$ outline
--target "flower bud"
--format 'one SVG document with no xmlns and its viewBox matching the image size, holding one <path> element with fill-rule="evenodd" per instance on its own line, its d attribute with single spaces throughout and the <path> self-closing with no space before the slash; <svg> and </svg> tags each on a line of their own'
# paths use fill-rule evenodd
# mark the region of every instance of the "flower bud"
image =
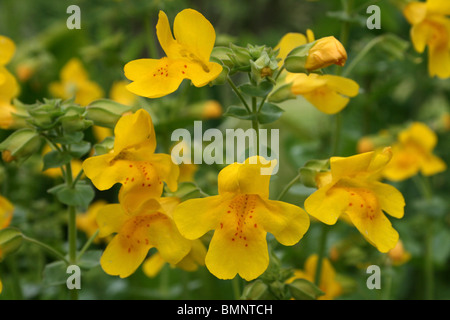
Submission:
<svg viewBox="0 0 450 320">
<path fill-rule="evenodd" d="M 335 64 L 340 66 L 344 66 L 347 59 L 347 54 L 345 49 L 341 43 L 333 36 L 329 36 L 320 39 L 316 41 L 309 51 L 306 61 L 305 66 L 306 70 L 315 70 L 323 68 Z"/>
<path fill-rule="evenodd" d="M 86 118 L 93 121 L 95 125 L 106 127 L 113 128 L 122 115 L 128 112 L 136 111 L 139 107 L 134 106 L 130 106 L 124 105 L 112 100 L 106 99 L 101 99 L 93 102 L 89 104 L 86 108 L 87 109 Z"/>
<path fill-rule="evenodd" d="M 2 157 L 4 161 L 9 162 L 16 160 L 23 160 L 27 158 L 38 151 L 41 145 L 41 138 L 36 131 L 26 128 L 25 129 L 21 129 L 14 132 L 6 139 L 0 144 L 0 151 L 2 151 Z"/>
<path fill-rule="evenodd" d="M 22 233 L 18 230 L 13 228 L 6 228 L 1 230 L 0 231 L 0 261 L 8 254 L 12 253 L 19 249 L 22 243 L 23 237 Z"/>
</svg>

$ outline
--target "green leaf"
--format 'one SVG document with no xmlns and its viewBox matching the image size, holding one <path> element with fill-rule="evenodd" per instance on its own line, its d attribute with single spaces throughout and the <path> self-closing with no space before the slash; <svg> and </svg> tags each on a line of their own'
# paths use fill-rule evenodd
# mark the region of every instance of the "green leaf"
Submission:
<svg viewBox="0 0 450 320">
<path fill-rule="evenodd" d="M 273 88 L 273 84 L 269 81 L 262 81 L 257 85 L 253 85 L 249 83 L 244 84 L 238 87 L 244 93 L 250 96 L 255 97 L 260 97 L 264 98 L 265 97 L 271 92 Z"/>
<path fill-rule="evenodd" d="M 70 154 L 64 152 L 60 152 L 56 150 L 55 150 L 45 154 L 43 158 L 43 167 L 42 171 L 44 171 L 50 168 L 55 168 L 63 166 L 67 164 L 71 161 L 72 158 Z"/>
<path fill-rule="evenodd" d="M 284 110 L 274 104 L 265 102 L 258 114 L 258 122 L 261 124 L 268 124 L 274 122 L 280 118 L 284 111 Z"/>
<path fill-rule="evenodd" d="M 78 263 L 78 267 L 85 269 L 91 269 L 100 265 L 100 259 L 104 251 L 100 250 L 89 250 L 84 253 Z"/>
<path fill-rule="evenodd" d="M 5 228 L 0 230 L 0 261 L 8 254 L 12 253 L 19 249 L 22 243 L 23 237 L 23 235 L 20 230 L 13 228 Z"/>
<path fill-rule="evenodd" d="M 114 149 L 114 143 L 115 139 L 112 135 L 112 137 L 107 137 L 101 142 L 95 145 L 94 146 L 94 156 L 106 154 L 107 153 Z"/>
<path fill-rule="evenodd" d="M 95 192 L 91 185 L 83 181 L 79 181 L 73 189 L 65 185 L 60 185 L 49 190 L 50 193 L 54 193 L 60 202 L 69 206 L 73 206 L 78 207 L 82 210 L 86 210 L 91 202 L 94 198 Z"/>
<path fill-rule="evenodd" d="M 70 145 L 70 154 L 75 158 L 80 158 L 86 154 L 91 150 L 91 143 L 86 141 L 81 141 L 81 142 L 73 144 Z"/>
<path fill-rule="evenodd" d="M 244 120 L 251 120 L 255 118 L 254 114 L 249 114 L 247 110 L 244 107 L 232 105 L 233 106 L 230 106 L 224 114 L 224 116 L 229 116 Z"/>
<path fill-rule="evenodd" d="M 296 279 L 291 283 L 287 285 L 287 286 L 291 293 L 294 299 L 299 300 L 315 300 L 321 296 L 325 293 L 319 289 L 315 284 L 305 279 Z"/>
<path fill-rule="evenodd" d="M 67 270 L 67 265 L 62 261 L 56 261 L 46 265 L 43 271 L 43 275 L 42 284 L 47 287 L 50 286 L 54 286 L 64 284 L 66 283 L 68 277 Z"/>
<path fill-rule="evenodd" d="M 84 133 L 79 131 L 75 131 L 73 132 L 67 132 L 63 135 L 65 136 L 55 137 L 53 140 L 53 142 L 65 145 L 79 143 L 83 140 L 84 136 Z"/>
</svg>

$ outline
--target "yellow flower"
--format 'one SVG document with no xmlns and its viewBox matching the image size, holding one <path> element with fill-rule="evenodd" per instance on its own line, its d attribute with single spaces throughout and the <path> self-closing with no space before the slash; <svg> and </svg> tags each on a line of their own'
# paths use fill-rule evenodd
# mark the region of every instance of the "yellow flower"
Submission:
<svg viewBox="0 0 450 320">
<path fill-rule="evenodd" d="M 443 79 L 450 77 L 450 19 L 446 16 L 450 15 L 450 4 L 448 0 L 429 0 L 426 2 L 411 2 L 404 8 L 403 12 L 407 20 L 412 26 L 410 34 L 415 50 L 420 53 L 424 52 L 426 46 L 428 46 L 428 70 L 431 77 L 436 76 Z"/>
<path fill-rule="evenodd" d="M 324 68 L 334 64 L 341 66 L 344 66 L 347 59 L 347 54 L 345 49 L 341 43 L 333 36 L 329 36 L 317 40 L 310 50 L 309 50 L 305 65 L 306 70 L 314 70 Z"/>
<path fill-rule="evenodd" d="M 319 283 L 319 287 L 325 294 L 319 297 L 318 300 L 332 300 L 342 294 L 342 287 L 340 283 L 336 280 L 336 273 L 333 267 L 328 259 L 324 258 L 322 261 L 322 265 L 320 278 Z M 305 279 L 309 281 L 314 282 L 318 257 L 315 253 L 314 255 L 309 256 L 305 263 L 304 270 L 294 270 L 294 275 L 292 278 L 288 279 L 287 283 L 290 283 L 297 279 Z"/>
<path fill-rule="evenodd" d="M 410 178 L 415 175 L 420 171 L 423 175 L 428 176 L 433 175 L 446 170 L 446 165 L 444 161 L 433 154 L 433 150 L 437 143 L 437 135 L 426 125 L 419 122 L 414 122 L 410 127 L 400 132 L 398 136 L 398 142 L 392 146 L 393 156 L 391 161 L 382 172 L 384 177 L 392 181 L 398 181 Z"/>
<path fill-rule="evenodd" d="M 394 266 L 398 266 L 404 264 L 410 260 L 411 256 L 410 252 L 405 251 L 403 244 L 401 240 L 399 240 L 395 247 L 391 250 L 388 253 L 389 258 L 391 259 L 392 263 Z"/>
<path fill-rule="evenodd" d="M 105 272 L 110 275 L 117 275 L 123 278 L 127 277 L 133 273 L 139 267 L 146 257 L 151 248 L 156 248 L 163 259 L 168 262 L 174 264 L 178 263 L 182 258 L 186 256 L 191 249 L 191 241 L 187 240 L 181 236 L 172 219 L 171 213 L 174 206 L 180 201 L 176 198 L 161 198 L 159 202 L 154 199 L 150 199 L 143 203 L 137 210 L 130 212 L 125 211 L 121 204 L 113 204 L 105 206 L 99 210 L 97 217 L 97 221 L 100 231 L 99 236 L 104 237 L 113 233 L 117 233 L 108 245 L 103 254 L 100 261 L 102 267 Z"/>
<path fill-rule="evenodd" d="M 93 101 L 103 97 L 103 90 L 98 84 L 90 80 L 88 74 L 84 68 L 80 60 L 76 58 L 70 59 L 61 71 L 60 76 L 61 81 L 51 83 L 49 89 L 52 95 L 58 98 L 67 99 L 75 97 L 75 102 L 83 106 L 87 105 Z"/>
<path fill-rule="evenodd" d="M 192 272 L 198 269 L 198 266 L 203 266 L 204 264 L 206 253 L 206 249 L 201 240 L 198 239 L 191 242 L 192 246 L 189 252 L 181 261 L 177 263 L 174 267 L 179 268 L 183 270 Z M 143 271 L 148 277 L 152 278 L 156 276 L 164 266 L 167 263 L 164 259 L 159 253 L 155 253 L 149 258 L 145 260 L 142 267 Z"/>
<path fill-rule="evenodd" d="M 99 211 L 108 204 L 105 200 L 97 200 L 91 204 L 86 212 L 82 214 L 78 214 L 76 220 L 76 224 L 78 229 L 84 232 L 89 239 L 99 228 L 96 219 Z M 98 236 L 94 239 L 94 243 L 100 243 L 100 239 Z"/>
<path fill-rule="evenodd" d="M 278 67 L 282 67 L 284 60 L 291 51 L 295 48 L 303 45 L 307 43 L 312 42 L 304 34 L 291 32 L 286 34 L 280 39 L 279 43 L 275 46 L 274 50 L 279 50 L 278 56 L 276 56 L 280 59 L 281 59 L 278 63 Z"/>
<path fill-rule="evenodd" d="M 222 70 L 222 65 L 209 61 L 215 41 L 215 30 L 209 21 L 200 13 L 191 9 L 185 9 L 178 14 L 174 21 L 174 34 L 176 39 L 173 38 L 167 15 L 163 12 L 159 11 L 159 19 L 156 27 L 158 40 L 167 56 L 160 59 L 142 59 L 131 61 L 124 66 L 125 76 L 133 82 L 127 86 L 128 90 L 138 95 L 150 98 L 157 98 L 170 94 L 176 90 L 184 79 L 190 79 L 196 87 L 201 87 L 218 77 Z"/>
<path fill-rule="evenodd" d="M 331 157 L 330 162 L 331 171 L 321 176 L 318 182 L 318 190 L 308 197 L 305 202 L 305 210 L 311 215 L 326 224 L 333 225 L 343 213 L 347 214 L 353 224 L 367 240 L 381 252 L 387 252 L 396 245 L 399 235 L 385 215 L 383 211 L 396 218 L 403 218 L 405 202 L 402 194 L 393 186 L 377 181 L 380 172 L 390 160 L 392 156 L 391 148 L 386 148 L 381 152 L 369 152 L 349 157 Z"/>
<path fill-rule="evenodd" d="M 0 128 L 5 129 L 10 128 L 14 121 L 13 115 L 16 111 L 16 109 L 11 103 L 12 99 L 18 96 L 19 92 L 19 87 L 15 77 L 4 67 L 12 58 L 14 54 L 15 50 L 15 46 L 14 42 L 10 39 L 4 36 L 0 36 Z"/>
<path fill-rule="evenodd" d="M 210 230 L 215 230 L 206 257 L 205 264 L 212 274 L 221 279 L 232 279 L 237 274 L 249 281 L 256 278 L 266 270 L 269 260 L 266 237 L 268 231 L 283 245 L 294 245 L 300 240 L 309 227 L 309 217 L 302 209 L 294 205 L 278 201 L 269 200 L 269 187 L 270 175 L 264 175 L 260 170 L 267 170 L 271 172 L 273 163 L 265 161 L 262 157 L 253 157 L 248 159 L 243 163 L 236 163 L 226 166 L 218 175 L 218 189 L 219 195 L 200 199 L 190 199 L 180 204 L 175 210 L 174 219 L 182 235 L 188 239 L 198 239 Z"/>
<path fill-rule="evenodd" d="M 349 102 L 349 97 L 353 97 L 357 95 L 359 90 L 359 85 L 355 82 L 353 80 L 338 76 L 330 75 L 320 75 L 312 73 L 308 75 L 303 73 L 287 75 L 286 82 L 292 82 L 291 92 L 296 95 L 301 95 L 318 109 L 327 114 L 335 114 L 342 110 Z"/>
<path fill-rule="evenodd" d="M 121 200 L 127 210 L 135 210 L 142 201 L 152 197 L 156 198 L 161 196 L 163 188 L 163 182 L 166 182 L 170 190 L 176 191 L 179 172 L 178 166 L 173 163 L 169 154 L 155 154 L 156 142 L 155 134 L 151 116 L 145 110 L 141 109 L 134 114 L 123 115 L 116 124 L 114 148 L 110 153 L 98 156 L 90 157 L 83 162 L 83 168 L 86 175 L 99 190 L 107 190 L 117 183 L 122 183 L 120 194 Z"/>
</svg>

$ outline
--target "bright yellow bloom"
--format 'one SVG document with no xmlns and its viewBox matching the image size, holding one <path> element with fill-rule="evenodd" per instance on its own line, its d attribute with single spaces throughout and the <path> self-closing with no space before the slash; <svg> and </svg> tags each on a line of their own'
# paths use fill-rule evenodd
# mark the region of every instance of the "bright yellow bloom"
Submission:
<svg viewBox="0 0 450 320">
<path fill-rule="evenodd" d="M 146 257 L 151 248 L 156 248 L 163 259 L 168 262 L 174 264 L 178 263 L 182 258 L 186 256 L 191 249 L 191 241 L 187 240 L 181 236 L 172 219 L 171 213 L 174 207 L 180 201 L 176 198 L 161 198 L 159 202 L 154 199 L 150 199 L 142 204 L 137 210 L 130 212 L 126 212 L 121 204 L 113 204 L 105 206 L 98 211 L 97 220 L 100 230 L 99 236 L 104 237 L 113 233 L 117 233 L 108 245 L 103 254 L 100 261 L 102 268 L 107 274 L 120 276 L 122 278 L 128 277 L 139 267 Z"/>
<path fill-rule="evenodd" d="M 282 67 L 284 60 L 291 51 L 295 48 L 303 45 L 309 42 L 307 38 L 304 34 L 291 32 L 284 35 L 274 49 L 279 51 L 277 58 L 281 59 L 278 63 L 278 67 Z"/>
<path fill-rule="evenodd" d="M 155 154 L 156 142 L 154 129 L 151 117 L 147 111 L 140 109 L 134 114 L 128 114 L 121 117 L 117 123 L 114 131 L 115 135 L 114 149 L 110 153 L 98 156 L 90 157 L 83 162 L 83 168 L 86 175 L 99 190 L 107 190 L 117 183 L 121 183 L 122 187 L 120 192 L 121 202 L 127 209 L 132 210 L 137 209 L 140 203 L 150 197 L 157 198 L 161 196 L 163 189 L 163 182 L 166 182 L 170 190 L 176 191 L 179 172 L 178 166 L 173 163 L 169 154 Z"/>
<path fill-rule="evenodd" d="M 419 122 L 414 122 L 410 127 L 400 132 L 398 136 L 398 142 L 392 146 L 393 156 L 391 161 L 382 172 L 384 177 L 392 181 L 398 181 L 410 178 L 415 175 L 420 171 L 423 175 L 428 176 L 436 174 L 445 171 L 447 167 L 444 161 L 433 154 L 433 150 L 437 143 L 437 135 L 426 125 Z"/>
<path fill-rule="evenodd" d="M 329 36 L 317 40 L 310 50 L 309 50 L 305 65 L 306 70 L 315 70 L 327 67 L 333 64 L 344 66 L 347 59 L 347 54 L 345 49 L 341 43 L 333 36 Z"/>
<path fill-rule="evenodd" d="M 410 252 L 405 251 L 403 244 L 401 240 L 399 240 L 395 247 L 391 250 L 388 253 L 389 258 L 391 259 L 392 263 L 394 266 L 398 266 L 404 264 L 410 260 L 411 256 Z"/>
<path fill-rule="evenodd" d="M 125 76 L 134 82 L 127 86 L 128 90 L 138 95 L 151 98 L 157 98 L 170 94 L 176 90 L 184 79 L 190 79 L 196 87 L 204 86 L 219 76 L 222 70 L 222 65 L 209 61 L 215 41 L 215 30 L 209 21 L 200 13 L 191 9 L 185 9 L 178 14 L 174 21 L 174 40 L 167 15 L 163 12 L 159 11 L 159 19 L 156 27 L 158 40 L 167 56 L 160 59 L 142 59 L 131 61 L 124 66 Z"/>
<path fill-rule="evenodd" d="M 87 212 L 77 215 L 76 220 L 76 224 L 78 229 L 84 232 L 89 239 L 99 228 L 97 222 L 97 216 L 98 212 L 108 204 L 105 200 L 97 200 L 90 205 Z M 94 243 L 99 243 L 101 238 L 97 236 L 94 240 Z"/>
<path fill-rule="evenodd" d="M 349 97 L 353 97 L 357 95 L 359 90 L 359 85 L 353 80 L 338 76 L 330 75 L 306 74 L 301 73 L 297 74 L 288 74 L 285 82 L 292 82 L 291 92 L 296 95 L 301 95 L 318 109 L 327 114 L 333 114 L 337 113 L 347 106 L 350 100 Z"/>
<path fill-rule="evenodd" d="M 205 263 L 206 249 L 201 240 L 198 239 L 191 242 L 192 246 L 189 252 L 181 261 L 177 263 L 174 267 L 179 268 L 183 270 L 192 272 L 197 270 L 199 266 L 204 266 Z M 148 277 L 152 278 L 156 276 L 164 266 L 167 263 L 159 253 L 155 253 L 149 258 L 145 260 L 142 267 L 143 271 Z"/>
<path fill-rule="evenodd" d="M 403 12 L 408 21 L 412 26 L 410 34 L 415 50 L 420 53 L 424 52 L 426 46 L 428 46 L 428 70 L 431 77 L 437 76 L 444 79 L 450 77 L 450 19 L 446 16 L 450 16 L 450 4 L 448 0 L 429 0 L 426 2 L 411 2 L 405 7 Z"/>
<path fill-rule="evenodd" d="M 8 129 L 14 123 L 13 115 L 16 111 L 16 109 L 11 103 L 12 99 L 18 96 L 19 92 L 19 87 L 17 82 L 14 76 L 4 67 L 12 58 L 14 54 L 15 50 L 15 46 L 14 42 L 10 39 L 4 36 L 0 36 L 0 128 L 4 129 Z"/>
<path fill-rule="evenodd" d="M 269 260 L 266 236 L 267 232 L 271 233 L 283 245 L 294 245 L 300 240 L 309 227 L 309 217 L 301 208 L 285 202 L 269 200 L 269 182 L 271 176 L 262 174 L 261 170 L 271 171 L 273 163 L 265 161 L 262 157 L 253 157 L 248 159 L 243 163 L 235 163 L 227 166 L 218 174 L 218 189 L 219 195 L 200 199 L 191 199 L 179 204 L 174 213 L 174 219 L 182 235 L 189 239 L 198 239 L 210 230 L 215 230 L 206 257 L 206 265 L 210 272 L 220 279 L 232 279 L 237 274 L 249 281 L 256 278 L 266 270 Z"/>
<path fill-rule="evenodd" d="M 380 171 L 384 169 L 392 156 L 391 148 L 386 148 L 381 152 L 369 152 L 349 157 L 331 157 L 330 162 L 331 171 L 320 176 L 318 180 L 318 190 L 308 197 L 305 202 L 305 210 L 311 215 L 326 224 L 333 225 L 343 213 L 347 214 L 353 224 L 367 240 L 381 252 L 387 252 L 396 245 L 399 235 L 385 215 L 383 211 L 396 218 L 403 218 L 405 202 L 402 194 L 393 186 L 377 181 Z"/>
<path fill-rule="evenodd" d="M 322 261 L 322 265 L 320 278 L 319 283 L 319 287 L 325 294 L 319 297 L 318 300 L 332 300 L 342 294 L 342 287 L 340 283 L 336 280 L 336 272 L 328 259 L 324 258 Z M 305 263 L 304 270 L 295 270 L 292 278 L 288 279 L 287 283 L 290 283 L 297 279 L 305 279 L 309 281 L 314 282 L 318 257 L 315 253 L 314 255 L 309 256 Z"/>
<path fill-rule="evenodd" d="M 49 89 L 52 95 L 58 98 L 67 99 L 75 97 L 75 102 L 83 106 L 87 105 L 93 101 L 102 98 L 104 94 L 102 88 L 96 83 L 90 80 L 88 74 L 84 68 L 80 60 L 76 58 L 70 59 L 61 71 L 60 76 L 61 81 L 51 83 Z"/>
</svg>

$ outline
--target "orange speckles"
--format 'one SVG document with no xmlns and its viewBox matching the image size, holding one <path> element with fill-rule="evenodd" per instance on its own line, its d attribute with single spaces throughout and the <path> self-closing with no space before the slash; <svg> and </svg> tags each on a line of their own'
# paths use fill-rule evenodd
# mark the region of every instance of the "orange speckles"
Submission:
<svg viewBox="0 0 450 320">
<path fill-rule="evenodd" d="M 254 227 L 257 228 L 257 224 L 254 224 Z"/>
<path fill-rule="evenodd" d="M 184 68 L 187 68 L 187 65 L 184 65 Z"/>
<path fill-rule="evenodd" d="M 349 203 L 349 206 L 352 206 L 353 204 L 354 203 Z"/>
<path fill-rule="evenodd" d="M 132 252 L 131 251 L 131 248 L 128 248 L 128 253 Z"/>
<path fill-rule="evenodd" d="M 220 223 L 220 228 L 223 229 L 223 223 Z"/>
<path fill-rule="evenodd" d="M 131 182 L 134 182 L 135 178 L 133 177 L 131 180 Z"/>
<path fill-rule="evenodd" d="M 130 164 L 129 167 L 132 168 L 134 166 Z"/>
</svg>

